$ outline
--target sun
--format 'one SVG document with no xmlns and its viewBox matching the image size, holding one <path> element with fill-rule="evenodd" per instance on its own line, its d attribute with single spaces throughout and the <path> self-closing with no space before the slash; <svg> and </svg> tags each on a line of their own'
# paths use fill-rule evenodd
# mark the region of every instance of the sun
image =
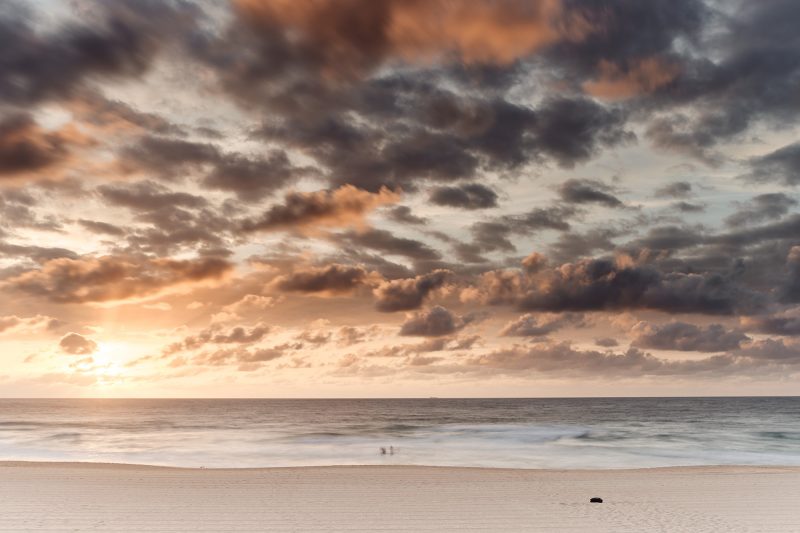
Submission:
<svg viewBox="0 0 800 533">
<path fill-rule="evenodd" d="M 107 386 L 116 384 L 124 381 L 125 375 L 125 369 L 123 364 L 121 363 L 130 352 L 130 346 L 124 343 L 105 341 L 107 342 L 98 342 L 98 348 L 91 356 L 82 361 L 76 366 L 76 370 L 84 374 L 93 375 L 96 379 L 96 384 L 100 386 Z"/>
</svg>

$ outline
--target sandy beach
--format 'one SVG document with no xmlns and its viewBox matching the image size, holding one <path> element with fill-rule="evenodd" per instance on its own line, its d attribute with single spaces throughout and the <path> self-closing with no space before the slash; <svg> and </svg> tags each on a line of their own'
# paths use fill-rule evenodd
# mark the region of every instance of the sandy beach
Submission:
<svg viewBox="0 0 800 533">
<path fill-rule="evenodd" d="M 246 469 L 186 469 L 106 464 L 0 462 L 0 531 L 484 531 L 703 532 L 800 532 L 800 468 L 760 467 L 704 467 L 627 470 L 567 471 L 389 466 Z M 592 496 L 603 497 L 603 504 L 589 504 Z"/>
</svg>

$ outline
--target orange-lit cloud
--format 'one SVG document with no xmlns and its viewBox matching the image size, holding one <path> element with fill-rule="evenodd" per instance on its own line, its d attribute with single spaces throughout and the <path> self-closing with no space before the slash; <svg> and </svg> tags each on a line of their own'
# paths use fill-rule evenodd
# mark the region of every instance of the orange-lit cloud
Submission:
<svg viewBox="0 0 800 533">
<path fill-rule="evenodd" d="M 599 66 L 599 77 L 584 83 L 583 87 L 586 92 L 594 96 L 609 100 L 621 100 L 652 92 L 673 81 L 680 72 L 680 68 L 678 65 L 656 57 L 650 57 L 634 63 L 626 69 L 621 68 L 618 64 L 603 60 Z"/>
<path fill-rule="evenodd" d="M 235 4 L 241 18 L 263 31 L 285 31 L 293 42 L 305 51 L 305 59 L 318 64 L 331 76 L 338 77 L 356 74 L 374 67 L 386 60 L 397 59 L 420 62 L 450 57 L 469 63 L 510 63 L 558 40 L 580 40 L 594 28 L 578 13 L 566 13 L 560 0 L 545 0 L 534 2 L 515 0 L 479 0 L 467 2 L 454 2 L 439 0 L 396 0 L 384 1 L 362 0 L 237 0 Z"/>
<path fill-rule="evenodd" d="M 74 125 L 68 124 L 58 129 L 48 130 L 41 127 L 29 114 L 18 113 L 0 120 L 0 178 L 7 177 L 12 178 L 30 176 L 44 170 L 50 171 L 67 163 L 72 147 L 90 144 L 92 140 L 77 129 Z"/>
<path fill-rule="evenodd" d="M 400 200 L 400 194 L 383 188 L 375 194 L 347 184 L 331 191 L 293 192 L 287 194 L 283 203 L 274 205 L 259 218 L 247 221 L 242 227 L 246 232 L 296 229 L 313 232 L 320 228 L 347 227 L 366 228 L 366 215 L 378 207 L 395 203 Z"/>
<path fill-rule="evenodd" d="M 154 259 L 130 256 L 116 256 L 108 255 L 97 257 L 88 256 L 77 259 L 63 258 L 46 261 L 40 268 L 22 273 L 5 281 L 2 286 L 61 303 L 108 302 L 151 295 L 168 288 L 209 280 L 219 279 L 233 268 L 226 260 L 215 258 L 204 258 L 189 260 L 179 260 L 163 258 Z"/>
</svg>

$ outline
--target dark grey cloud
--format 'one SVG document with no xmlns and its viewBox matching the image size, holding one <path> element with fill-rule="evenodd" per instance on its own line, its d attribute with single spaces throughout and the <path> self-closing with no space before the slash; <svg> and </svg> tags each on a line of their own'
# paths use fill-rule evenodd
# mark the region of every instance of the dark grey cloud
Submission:
<svg viewBox="0 0 800 533">
<path fill-rule="evenodd" d="M 666 105 L 691 106 L 693 113 L 663 118 L 651 124 L 650 134 L 657 144 L 682 151 L 711 163 L 720 162 L 722 158 L 716 151 L 718 144 L 742 135 L 755 123 L 765 123 L 778 128 L 792 127 L 800 108 L 794 96 L 796 81 L 800 73 L 800 56 L 797 36 L 793 29 L 800 19 L 800 11 L 792 0 L 776 0 L 770 2 L 742 3 L 725 16 L 713 17 L 716 39 L 699 49 L 702 55 L 683 59 L 679 74 L 674 81 L 658 92 L 652 104 L 661 110 Z"/>
<path fill-rule="evenodd" d="M 42 170 L 55 165 L 65 160 L 69 153 L 69 138 L 64 134 L 57 132 L 48 132 L 42 129 L 29 114 L 22 113 L 16 113 L 0 118 L 0 177 L 6 176 L 11 177 L 28 172 Z"/>
<path fill-rule="evenodd" d="M 133 144 L 124 147 L 119 154 L 119 160 L 122 167 L 127 170 L 145 170 L 165 178 L 183 178 L 184 174 L 193 168 L 212 163 L 220 157 L 220 151 L 214 146 L 207 143 L 201 143 L 161 136 L 144 135 Z"/>
<path fill-rule="evenodd" d="M 529 347 L 516 346 L 474 356 L 467 360 L 461 370 L 484 374 L 527 374 L 534 373 L 555 374 L 563 376 L 620 377 L 647 376 L 702 376 L 734 373 L 739 368 L 746 370 L 752 367 L 731 354 L 716 355 L 697 360 L 683 360 L 675 361 L 659 358 L 635 348 L 630 348 L 623 352 L 584 350 L 575 349 L 567 342 L 537 344 Z"/>
<path fill-rule="evenodd" d="M 766 334 L 777 335 L 795 336 L 800 335 L 800 309 L 794 308 L 785 312 L 766 315 L 747 317 L 742 317 L 742 327 L 749 331 Z"/>
<path fill-rule="evenodd" d="M 780 289 L 780 298 L 782 302 L 800 303 L 800 246 L 793 246 L 790 250 L 786 262 L 787 279 L 784 284 Z"/>
<path fill-rule="evenodd" d="M 127 247 L 123 249 L 128 253 L 156 253 L 160 255 L 167 255 L 186 249 L 199 250 L 205 253 L 211 250 L 223 250 L 228 244 L 228 237 L 238 232 L 238 221 L 223 207 L 214 206 L 203 196 L 172 190 L 165 186 L 151 181 L 141 181 L 127 184 L 102 185 L 97 188 L 96 192 L 106 205 L 124 207 L 132 211 L 137 224 L 128 228 L 126 236 Z M 94 224 L 92 230 L 97 231 L 102 228 Z M 103 231 L 115 231 L 104 226 Z"/>
<path fill-rule="evenodd" d="M 98 347 L 97 343 L 94 341 L 77 333 L 67 333 L 59 342 L 59 347 L 66 353 L 73 355 L 90 355 L 97 351 Z"/>
<path fill-rule="evenodd" d="M 126 235 L 126 231 L 122 227 L 112 224 L 106 222 L 89 220 L 85 219 L 81 219 L 77 222 L 84 228 L 93 233 L 118 237 Z"/>
<path fill-rule="evenodd" d="M 520 271 L 496 271 L 482 275 L 478 286 L 482 301 L 492 304 L 511 304 L 523 310 L 555 312 L 633 309 L 652 309 L 672 313 L 697 313 L 713 315 L 751 314 L 763 308 L 768 301 L 764 295 L 739 284 L 732 273 L 687 273 L 675 271 L 663 272 L 651 265 L 622 264 L 606 259 L 585 259 L 542 270 L 530 276 Z"/>
<path fill-rule="evenodd" d="M 656 197 L 679 198 L 687 198 L 691 196 L 692 192 L 692 183 L 685 181 L 678 181 L 663 186 L 657 189 L 654 194 Z"/>
<path fill-rule="evenodd" d="M 216 145 L 160 136 L 147 135 L 123 149 L 118 158 L 123 170 L 145 172 L 164 179 L 182 179 L 193 172 L 201 175 L 200 183 L 205 187 L 235 193 L 240 200 L 251 202 L 259 200 L 290 183 L 313 173 L 310 169 L 293 166 L 285 152 L 273 149 L 257 157 L 222 151 Z"/>
<path fill-rule="evenodd" d="M 611 337 L 602 337 L 595 339 L 595 345 L 602 347 L 615 347 L 619 345 L 619 342 L 615 339 Z"/>
<path fill-rule="evenodd" d="M 110 255 L 96 257 L 88 255 L 75 258 L 62 257 L 46 261 L 38 268 L 26 270 L 3 281 L 3 287 L 46 299 L 56 303 L 78 303 L 115 301 L 151 295 L 159 291 L 186 284 L 219 279 L 232 270 L 232 264 L 225 260 L 214 257 L 204 257 L 192 259 L 152 258 L 146 256 Z"/>
<path fill-rule="evenodd" d="M 156 211 L 163 208 L 178 208 L 197 209 L 207 206 L 208 202 L 204 197 L 183 192 L 174 192 L 162 185 L 151 181 L 141 181 L 136 183 L 117 185 L 102 185 L 97 188 L 97 192 L 105 202 L 115 206 L 125 207 L 138 211 Z"/>
<path fill-rule="evenodd" d="M 400 206 L 395 206 L 388 211 L 388 217 L 392 220 L 401 224 L 422 225 L 426 225 L 429 221 L 425 218 L 414 215 L 410 207 L 402 205 Z"/>
<path fill-rule="evenodd" d="M 407 319 L 403 324 L 400 331 L 400 335 L 411 336 L 438 337 L 452 334 L 464 327 L 469 321 L 454 314 L 446 308 L 439 306 L 435 306 L 425 311 L 417 313 Z"/>
<path fill-rule="evenodd" d="M 656 226 L 648 230 L 643 236 L 632 241 L 629 246 L 634 249 L 663 250 L 670 251 L 691 248 L 702 244 L 706 242 L 706 237 L 698 228 L 682 226 Z"/>
<path fill-rule="evenodd" d="M 559 189 L 559 193 L 565 202 L 583 204 L 592 203 L 614 208 L 624 206 L 623 202 L 616 197 L 613 193 L 614 189 L 603 183 L 597 180 L 579 179 L 569 179 L 562 183 Z"/>
<path fill-rule="evenodd" d="M 160 115 L 153 113 L 143 112 L 128 103 L 118 100 L 113 100 L 96 91 L 84 89 L 72 96 L 70 101 L 72 105 L 74 114 L 82 121 L 88 124 L 102 128 L 128 125 L 144 131 L 164 135 L 186 135 L 185 131 L 179 126 L 170 122 Z"/>
<path fill-rule="evenodd" d="M 675 202 L 670 204 L 670 208 L 681 213 L 697 213 L 704 212 L 706 208 L 706 204 L 695 203 L 683 201 Z"/>
<path fill-rule="evenodd" d="M 193 335 L 187 336 L 181 340 L 170 344 L 162 351 L 162 357 L 166 357 L 180 352 L 198 350 L 204 348 L 208 345 L 233 344 L 245 345 L 259 342 L 266 337 L 272 328 L 264 324 L 258 324 L 249 329 L 243 326 L 235 326 L 227 329 L 222 325 L 214 324 Z"/>
<path fill-rule="evenodd" d="M 58 247 L 44 247 L 33 245 L 21 245 L 8 243 L 0 240 L 0 255 L 18 259 L 27 259 L 37 263 L 44 263 L 54 259 L 63 258 L 78 259 L 78 254 L 71 250 Z"/>
<path fill-rule="evenodd" d="M 447 270 L 436 270 L 429 273 L 411 278 L 391 280 L 384 281 L 374 289 L 374 295 L 376 299 L 376 310 L 383 312 L 391 312 L 411 310 L 420 308 L 429 294 L 445 285 L 453 274 Z"/>
<path fill-rule="evenodd" d="M 498 194 L 491 189 L 478 183 L 469 183 L 457 186 L 447 186 L 434 188 L 430 195 L 430 202 L 437 205 L 461 208 L 470 210 L 491 208 L 497 206 Z"/>
<path fill-rule="evenodd" d="M 517 250 L 511 239 L 517 235 L 529 236 L 545 230 L 568 231 L 571 227 L 571 221 L 581 216 L 581 212 L 570 206 L 558 205 L 541 208 L 534 208 L 527 212 L 519 214 L 505 215 L 487 220 L 474 223 L 470 228 L 473 241 L 466 243 L 455 243 L 454 250 L 462 261 L 473 263 L 484 263 L 489 261 L 482 254 L 492 252 L 502 252 L 513 253 Z"/>
<path fill-rule="evenodd" d="M 574 313 L 564 313 L 559 315 L 543 317 L 528 313 L 507 324 L 502 329 L 500 334 L 504 336 L 517 337 L 539 337 L 548 335 L 564 327 L 580 327 L 585 325 L 585 319 L 583 315 Z"/>
<path fill-rule="evenodd" d="M 0 228 L 6 228 L 11 231 L 21 228 L 29 228 L 37 230 L 59 232 L 63 231 L 63 226 L 58 216 L 50 214 L 42 216 L 40 212 L 38 199 L 23 189 L 12 189 L 0 192 Z M 0 237 L 4 236 L 0 230 Z"/>
<path fill-rule="evenodd" d="M 414 260 L 428 260 L 433 261 L 441 259 L 441 255 L 438 251 L 421 241 L 413 239 L 398 237 L 388 230 L 370 229 L 370 230 L 340 234 L 336 239 L 346 245 L 375 250 L 387 255 L 399 255 Z"/>
<path fill-rule="evenodd" d="M 759 361 L 768 362 L 790 364 L 796 364 L 800 363 L 800 344 L 796 343 L 787 344 L 783 339 L 765 339 L 755 341 L 743 348 L 737 351 L 735 354 Z"/>
<path fill-rule="evenodd" d="M 738 349 L 743 342 L 750 340 L 742 331 L 734 329 L 728 329 L 718 323 L 703 327 L 683 322 L 671 322 L 666 324 L 656 325 L 641 323 L 634 328 L 634 335 L 633 345 L 644 348 L 668 350 L 710 352 L 723 352 Z"/>
<path fill-rule="evenodd" d="M 366 283 L 368 279 L 368 274 L 362 267 L 337 264 L 332 264 L 322 267 L 312 267 L 302 270 L 297 270 L 290 274 L 276 278 L 272 284 L 278 289 L 286 292 L 340 294 L 351 292 Z"/>
<path fill-rule="evenodd" d="M 770 182 L 793 186 L 800 184 L 800 143 L 794 143 L 778 149 L 765 155 L 752 158 L 747 162 L 752 171 L 742 177 L 748 180 L 756 182 Z"/>
<path fill-rule="evenodd" d="M 324 190 L 313 192 L 290 192 L 285 195 L 283 203 L 275 203 L 260 216 L 243 222 L 241 229 L 247 233 L 259 231 L 272 231 L 292 229 L 301 229 L 307 226 L 344 226 L 363 225 L 365 214 L 380 206 L 394 203 L 399 197 L 385 188 L 375 193 L 347 185 L 334 190 Z"/>
<path fill-rule="evenodd" d="M 768 193 L 754 196 L 750 201 L 739 204 L 739 209 L 734 213 L 728 216 L 724 221 L 730 226 L 737 227 L 744 226 L 780 218 L 787 214 L 790 210 L 798 205 L 798 201 L 783 193 Z"/>
<path fill-rule="evenodd" d="M 42 25 L 33 23 L 34 15 L 18 4 L 6 6 L 0 14 L 0 100 L 23 105 L 47 99 L 62 99 L 71 96 L 91 78 L 112 79 L 140 76 L 147 70 L 158 51 L 168 43 L 185 36 L 194 25 L 199 14 L 198 8 L 191 3 L 174 1 L 160 2 L 149 0 L 139 1 L 115 0 L 96 3 L 90 11 L 91 15 L 62 24 L 54 30 L 46 32 L 39 29 Z"/>
</svg>

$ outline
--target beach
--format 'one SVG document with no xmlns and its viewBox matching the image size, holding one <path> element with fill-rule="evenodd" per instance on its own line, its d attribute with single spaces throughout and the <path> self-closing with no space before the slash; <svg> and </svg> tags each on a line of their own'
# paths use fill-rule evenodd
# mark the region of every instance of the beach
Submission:
<svg viewBox="0 0 800 533">
<path fill-rule="evenodd" d="M 0 467 L 0 531 L 482 531 L 703 532 L 800 532 L 800 467 L 709 466 L 618 470 L 542 470 L 403 466 L 351 466 L 245 469 L 204 469 L 85 463 L 1 462 Z M 604 503 L 588 503 L 595 496 L 603 498 Z"/>
</svg>

